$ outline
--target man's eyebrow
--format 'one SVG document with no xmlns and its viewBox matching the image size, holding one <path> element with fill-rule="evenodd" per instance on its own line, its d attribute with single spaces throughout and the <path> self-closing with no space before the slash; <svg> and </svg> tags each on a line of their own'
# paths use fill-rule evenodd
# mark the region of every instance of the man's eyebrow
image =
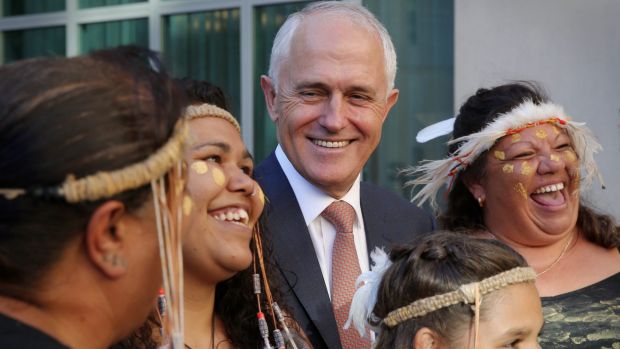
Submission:
<svg viewBox="0 0 620 349">
<path fill-rule="evenodd" d="M 296 90 L 300 90 L 302 89 L 313 88 L 326 90 L 330 89 L 328 85 L 324 83 L 315 81 L 302 81 L 295 85 Z"/>
<path fill-rule="evenodd" d="M 312 89 L 318 89 L 327 91 L 331 89 L 329 85 L 321 82 L 311 81 L 302 81 L 295 86 L 295 90 Z M 371 95 L 375 93 L 375 89 L 368 85 L 354 85 L 347 87 L 347 92 L 359 92 Z"/>
</svg>

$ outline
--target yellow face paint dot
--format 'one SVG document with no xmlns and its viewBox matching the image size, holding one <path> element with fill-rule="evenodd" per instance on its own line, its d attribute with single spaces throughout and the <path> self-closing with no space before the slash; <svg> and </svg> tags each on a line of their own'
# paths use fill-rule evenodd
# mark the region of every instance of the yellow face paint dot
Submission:
<svg viewBox="0 0 620 349">
<path fill-rule="evenodd" d="M 547 138 L 547 136 L 548 136 L 546 131 L 544 130 L 537 130 L 536 133 L 536 137 L 537 137 L 541 139 Z"/>
<path fill-rule="evenodd" d="M 571 150 L 566 150 L 565 152 L 567 159 L 571 162 L 575 162 L 577 159 L 576 154 Z"/>
<path fill-rule="evenodd" d="M 525 199 L 529 198 L 523 184 L 520 182 L 514 186 L 514 190 L 518 193 Z"/>
<path fill-rule="evenodd" d="M 560 160 L 559 156 L 555 154 L 551 154 L 550 156 L 550 160 L 557 162 L 561 161 Z"/>
<path fill-rule="evenodd" d="M 208 171 L 208 167 L 205 161 L 199 160 L 195 161 L 193 161 L 190 167 L 194 172 L 201 175 L 207 173 Z"/>
<path fill-rule="evenodd" d="M 512 164 L 505 164 L 502 169 L 504 173 L 513 173 L 514 169 L 514 165 Z"/>
<path fill-rule="evenodd" d="M 218 168 L 216 168 L 212 171 L 213 173 L 213 178 L 216 184 L 222 187 L 225 181 L 225 176 L 223 172 Z"/>
<path fill-rule="evenodd" d="M 555 126 L 552 127 L 553 131 L 556 135 L 560 133 L 560 130 Z"/>
<path fill-rule="evenodd" d="M 514 143 L 517 142 L 521 140 L 521 135 L 517 133 L 511 136 L 511 140 L 513 144 Z"/>
<path fill-rule="evenodd" d="M 502 151 L 495 151 L 494 154 L 495 158 L 499 160 L 504 160 L 505 158 L 505 153 Z"/>
<path fill-rule="evenodd" d="M 528 164 L 529 163 L 525 161 L 522 163 L 521 170 L 521 174 L 524 175 L 529 175 L 533 172 L 533 168 Z"/>
<path fill-rule="evenodd" d="M 191 198 L 189 196 L 185 195 L 183 199 L 182 209 L 185 216 L 189 216 L 192 210 L 193 206 L 193 202 Z"/>
</svg>

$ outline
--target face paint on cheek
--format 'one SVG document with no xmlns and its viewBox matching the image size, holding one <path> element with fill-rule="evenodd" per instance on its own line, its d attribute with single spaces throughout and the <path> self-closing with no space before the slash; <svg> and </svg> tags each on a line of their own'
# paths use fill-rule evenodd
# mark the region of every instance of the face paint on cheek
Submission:
<svg viewBox="0 0 620 349">
<path fill-rule="evenodd" d="M 505 158 L 505 153 L 502 151 L 495 151 L 494 153 L 494 157 L 499 160 L 504 160 Z"/>
<path fill-rule="evenodd" d="M 521 140 L 521 135 L 517 133 L 511 136 L 511 140 L 513 144 L 514 143 L 517 142 Z"/>
<path fill-rule="evenodd" d="M 183 199 L 182 209 L 185 216 L 189 216 L 190 215 L 193 208 L 193 201 L 189 196 L 185 195 Z"/>
<path fill-rule="evenodd" d="M 200 160 L 196 160 L 195 162 L 194 160 L 190 166 L 191 170 L 200 175 L 204 174 L 208 172 L 208 167 L 205 161 Z"/>
<path fill-rule="evenodd" d="M 528 197 L 527 193 L 524 186 L 521 182 L 520 182 L 516 184 L 513 189 L 518 193 L 525 199 L 529 198 Z"/>
<path fill-rule="evenodd" d="M 541 138 L 539 139 L 543 139 L 547 138 L 548 135 L 546 131 L 544 130 L 537 130 L 536 133 L 536 137 Z"/>
<path fill-rule="evenodd" d="M 223 186 L 225 182 L 225 176 L 223 172 L 218 168 L 214 168 L 216 169 L 213 169 L 212 174 L 214 181 L 218 186 Z"/>
<path fill-rule="evenodd" d="M 522 163 L 521 170 L 521 174 L 527 176 L 533 173 L 533 168 L 529 165 L 527 161 L 525 161 Z"/>
<path fill-rule="evenodd" d="M 552 161 L 559 162 L 560 160 L 559 156 L 555 154 L 551 154 L 550 156 L 550 160 Z"/>
<path fill-rule="evenodd" d="M 513 173 L 514 169 L 514 165 L 512 164 L 505 164 L 502 168 L 503 172 L 506 173 Z"/>
<path fill-rule="evenodd" d="M 576 161 L 577 159 L 577 157 L 573 150 L 567 150 L 564 152 L 567 160 L 572 163 Z"/>
</svg>

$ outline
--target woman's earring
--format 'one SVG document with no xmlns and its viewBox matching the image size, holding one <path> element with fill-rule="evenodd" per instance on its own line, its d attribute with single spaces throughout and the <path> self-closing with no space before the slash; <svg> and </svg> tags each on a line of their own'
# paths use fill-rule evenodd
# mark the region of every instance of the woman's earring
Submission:
<svg viewBox="0 0 620 349">
<path fill-rule="evenodd" d="M 477 201 L 479 205 L 481 208 L 484 207 L 484 199 L 480 196 L 481 197 L 477 197 Z"/>
</svg>

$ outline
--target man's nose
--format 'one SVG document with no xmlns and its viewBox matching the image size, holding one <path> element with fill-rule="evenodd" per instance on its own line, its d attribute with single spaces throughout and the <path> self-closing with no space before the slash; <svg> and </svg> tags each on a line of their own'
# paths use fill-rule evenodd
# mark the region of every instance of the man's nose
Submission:
<svg viewBox="0 0 620 349">
<path fill-rule="evenodd" d="M 345 107 L 346 107 L 342 96 L 334 95 L 329 100 L 324 109 L 323 115 L 320 117 L 319 123 L 330 132 L 337 132 L 345 127 L 348 121 L 346 115 Z"/>
</svg>

